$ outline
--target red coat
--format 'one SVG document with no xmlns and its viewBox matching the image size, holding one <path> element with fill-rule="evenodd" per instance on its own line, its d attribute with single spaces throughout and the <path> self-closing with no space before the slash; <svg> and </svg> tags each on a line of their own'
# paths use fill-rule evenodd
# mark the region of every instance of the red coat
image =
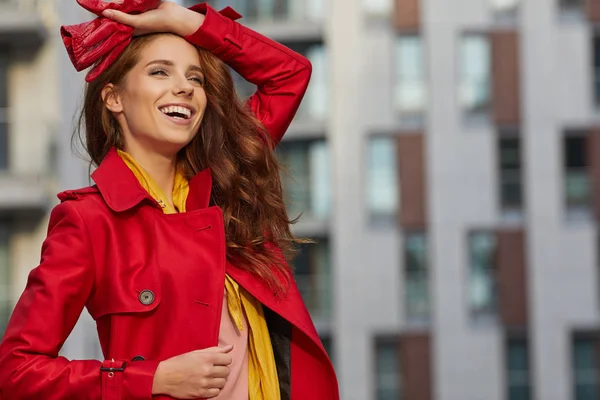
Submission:
<svg viewBox="0 0 600 400">
<path fill-rule="evenodd" d="M 30 273 L 26 288 L 15 309 L 0 348 L 0 400 L 99 399 L 150 399 L 154 373 L 160 361 L 182 353 L 217 345 L 226 272 L 264 305 L 281 382 L 282 400 L 339 400 L 335 373 L 294 282 L 285 297 L 276 297 L 259 279 L 227 262 L 222 210 L 209 204 L 212 183 L 210 171 L 204 170 L 191 180 L 186 213 L 165 215 L 158 204 L 139 185 L 135 177 L 113 149 L 93 174 L 96 186 L 59 194 L 61 202 L 51 213 L 48 234 L 42 248 L 41 264 Z M 280 139 L 298 107 L 309 80 L 311 68 L 307 59 L 202 5 L 193 9 L 206 13 L 205 23 L 187 40 L 208 49 L 258 86 L 258 91 L 249 101 L 251 108 L 275 138 Z M 85 306 L 96 322 L 105 361 L 87 360 L 70 361 L 57 355 Z"/>
</svg>

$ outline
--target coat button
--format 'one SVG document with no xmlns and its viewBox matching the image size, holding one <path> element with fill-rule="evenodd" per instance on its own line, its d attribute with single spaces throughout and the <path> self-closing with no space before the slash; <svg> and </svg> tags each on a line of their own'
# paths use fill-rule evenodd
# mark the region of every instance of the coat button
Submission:
<svg viewBox="0 0 600 400">
<path fill-rule="evenodd" d="M 134 362 L 139 361 L 143 361 L 146 359 L 142 356 L 138 356 L 140 355 L 133 357 L 132 360 Z"/>
<path fill-rule="evenodd" d="M 139 300 L 142 304 L 147 305 L 151 305 L 154 301 L 155 297 L 154 293 L 150 290 L 143 290 L 139 295 Z"/>
</svg>

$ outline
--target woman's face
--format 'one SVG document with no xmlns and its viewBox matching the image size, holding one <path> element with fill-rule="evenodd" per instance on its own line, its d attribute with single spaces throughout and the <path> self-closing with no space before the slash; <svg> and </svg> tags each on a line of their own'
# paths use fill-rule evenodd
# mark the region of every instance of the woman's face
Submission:
<svg viewBox="0 0 600 400">
<path fill-rule="evenodd" d="M 183 38 L 172 35 L 159 35 L 141 51 L 139 62 L 128 73 L 121 88 L 110 84 L 103 89 L 102 96 L 107 107 L 113 114 L 121 126 L 125 146 L 124 150 L 128 152 L 150 151 L 172 156 L 190 142 L 198 131 L 206 108 L 207 101 L 205 92 L 203 88 L 204 78 L 197 49 Z M 109 94 L 115 88 L 114 95 Z"/>
</svg>

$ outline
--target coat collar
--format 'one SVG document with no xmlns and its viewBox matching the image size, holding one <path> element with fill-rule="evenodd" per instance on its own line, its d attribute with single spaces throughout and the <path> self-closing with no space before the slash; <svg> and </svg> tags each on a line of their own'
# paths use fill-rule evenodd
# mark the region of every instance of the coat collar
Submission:
<svg viewBox="0 0 600 400">
<path fill-rule="evenodd" d="M 96 170 L 92 173 L 92 177 L 107 205 L 115 212 L 122 212 L 131 209 L 146 199 L 153 203 L 157 203 L 145 189 L 141 186 L 133 173 L 119 156 L 115 148 L 112 148 L 106 155 Z M 212 178 L 210 169 L 206 168 L 200 172 L 189 181 L 190 190 L 186 204 L 187 211 L 209 207 L 212 184 Z"/>
</svg>

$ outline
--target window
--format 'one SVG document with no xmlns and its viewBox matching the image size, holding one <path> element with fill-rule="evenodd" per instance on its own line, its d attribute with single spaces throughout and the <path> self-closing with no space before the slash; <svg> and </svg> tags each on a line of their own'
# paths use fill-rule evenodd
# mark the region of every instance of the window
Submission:
<svg viewBox="0 0 600 400">
<path fill-rule="evenodd" d="M 591 194 L 590 192 L 591 186 L 588 168 L 589 165 L 587 135 L 585 132 L 568 132 L 564 140 L 564 185 L 565 199 L 567 208 L 570 213 L 581 211 L 585 211 L 589 209 L 590 199 Z"/>
<path fill-rule="evenodd" d="M 393 11 L 393 0 L 363 0 L 363 8 L 368 14 L 373 15 L 377 15 L 386 16 L 390 15 Z"/>
<path fill-rule="evenodd" d="M 309 0 L 305 1 L 285 0 L 210 0 L 209 3 L 215 8 L 219 10 L 227 6 L 231 6 L 249 21 L 275 21 L 298 20 L 321 20 L 324 14 L 324 0 Z M 187 6 L 196 4 L 197 0 L 183 0 Z"/>
<path fill-rule="evenodd" d="M 304 245 L 299 253 L 293 261 L 295 272 L 295 277 L 299 290 L 308 309 L 314 319 L 319 320 L 328 319 L 331 315 L 331 294 L 332 290 L 331 283 L 330 254 L 329 241 L 326 239 L 316 239 L 316 244 Z"/>
<path fill-rule="evenodd" d="M 593 69 L 594 99 L 596 108 L 600 110 L 600 33 L 596 32 L 594 36 L 593 43 L 593 58 L 594 62 Z"/>
<path fill-rule="evenodd" d="M 308 121 L 322 121 L 326 119 L 329 111 L 329 88 L 330 82 L 328 74 L 328 58 L 326 49 L 322 44 L 304 43 L 295 43 L 288 46 L 293 50 L 303 55 L 308 58 L 312 65 L 312 72 L 310 82 L 296 115 L 296 119 Z M 237 92 L 242 99 L 246 99 L 256 91 L 256 86 L 246 80 L 240 75 L 232 69 L 230 69 L 233 77 Z"/>
<path fill-rule="evenodd" d="M 499 17 L 514 17 L 517 11 L 520 1 L 521 0 L 491 0 L 492 9 L 495 15 Z"/>
<path fill-rule="evenodd" d="M 584 4 L 584 0 L 557 0 L 561 14 L 561 16 L 566 17 L 579 17 L 583 16 Z"/>
<path fill-rule="evenodd" d="M 429 292 L 428 249 L 427 238 L 424 232 L 407 232 L 404 245 L 405 275 L 405 282 L 406 310 L 408 319 L 417 320 L 428 319 L 429 313 Z"/>
<path fill-rule="evenodd" d="M 396 108 L 402 115 L 417 118 L 421 118 L 425 110 L 426 102 L 426 82 L 422 43 L 421 37 L 417 35 L 402 35 L 397 38 L 396 45 L 396 75 L 395 104 Z"/>
<path fill-rule="evenodd" d="M 600 389 L 598 357 L 598 340 L 597 334 L 588 336 L 582 335 L 575 335 L 573 341 L 573 360 L 574 384 L 575 400 L 595 400 L 600 398 Z"/>
<path fill-rule="evenodd" d="M 307 218 L 324 219 L 328 218 L 330 211 L 331 184 L 329 148 L 325 140 L 305 140 L 285 141 L 281 142 L 276 150 L 284 169 L 281 179 L 289 214 L 294 218 L 301 213 Z"/>
<path fill-rule="evenodd" d="M 524 338 L 514 338 L 508 338 L 506 345 L 506 352 L 508 396 L 508 400 L 531 400 L 531 387 L 530 378 L 528 340 Z"/>
<path fill-rule="evenodd" d="M 462 37 L 460 44 L 459 85 L 459 104 L 468 117 L 486 116 L 489 111 L 491 94 L 491 53 L 489 40 L 487 36 L 483 34 L 467 34 Z"/>
<path fill-rule="evenodd" d="M 375 381 L 376 389 L 376 400 L 397 400 L 402 399 L 400 377 L 400 359 L 399 344 L 397 340 L 391 339 L 380 340 L 380 339 L 376 341 L 375 366 L 376 377 Z"/>
<path fill-rule="evenodd" d="M 8 55 L 0 47 L 0 169 L 4 169 L 8 168 L 8 136 L 9 134 L 8 115 Z"/>
<path fill-rule="evenodd" d="M 334 363 L 333 344 L 333 340 L 331 334 L 323 334 L 319 336 L 321 337 L 320 338 L 324 348 L 328 355 L 333 364 Z"/>
<path fill-rule="evenodd" d="M 472 316 L 476 317 L 483 316 L 495 316 L 497 305 L 496 290 L 494 258 L 496 249 L 496 240 L 495 235 L 489 232 L 474 232 L 469 234 L 468 238 L 469 246 L 469 305 Z"/>
<path fill-rule="evenodd" d="M 329 109 L 329 85 L 330 83 L 328 65 L 328 57 L 326 49 L 323 45 L 313 45 L 305 48 L 291 48 L 309 59 L 312 65 L 312 71 L 311 80 L 296 116 L 297 118 L 312 121 L 316 120 L 321 121 L 326 119 Z"/>
<path fill-rule="evenodd" d="M 10 270 L 9 247 L 9 238 L 10 232 L 8 224 L 6 221 L 1 221 L 0 224 L 0 338 L 2 337 L 9 319 L 12 308 L 10 296 Z"/>
<path fill-rule="evenodd" d="M 518 136 L 504 137 L 501 136 L 499 140 L 499 165 L 500 175 L 499 179 L 500 187 L 500 198 L 501 208 L 505 211 L 520 210 L 522 206 L 522 190 L 521 167 L 521 158 L 520 139 Z"/>
<path fill-rule="evenodd" d="M 398 208 L 399 199 L 398 186 L 398 171 L 396 155 L 396 139 L 389 137 L 373 137 L 369 139 L 367 159 L 367 180 L 366 201 L 371 221 L 375 223 L 389 223 L 390 221 L 395 224 L 395 218 Z"/>
</svg>

